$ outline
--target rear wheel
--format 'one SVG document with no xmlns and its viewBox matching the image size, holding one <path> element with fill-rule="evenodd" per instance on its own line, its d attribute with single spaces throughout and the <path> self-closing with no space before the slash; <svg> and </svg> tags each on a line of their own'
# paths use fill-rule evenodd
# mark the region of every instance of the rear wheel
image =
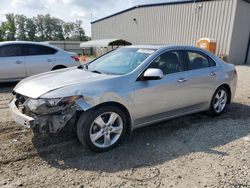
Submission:
<svg viewBox="0 0 250 188">
<path fill-rule="evenodd" d="M 223 86 L 222 86 L 218 88 L 215 92 L 211 101 L 210 107 L 209 111 L 211 115 L 217 116 L 224 112 L 225 109 L 228 101 L 229 94 L 227 89 Z"/>
<path fill-rule="evenodd" d="M 83 113 L 78 121 L 77 126 L 77 135 L 79 140 L 82 144 L 90 149 L 95 152 L 100 152 L 105 151 L 111 149 L 121 142 L 124 137 L 126 132 L 127 122 L 126 116 L 122 110 L 115 106 L 104 106 L 89 112 Z"/>
</svg>

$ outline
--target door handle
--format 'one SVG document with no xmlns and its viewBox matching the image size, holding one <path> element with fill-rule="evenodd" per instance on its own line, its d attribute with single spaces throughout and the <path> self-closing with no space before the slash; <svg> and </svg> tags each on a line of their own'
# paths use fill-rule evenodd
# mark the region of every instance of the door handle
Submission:
<svg viewBox="0 0 250 188">
<path fill-rule="evenodd" d="M 18 60 L 17 59 L 16 64 L 20 64 L 24 62 L 19 60 Z"/>
<path fill-rule="evenodd" d="M 181 78 L 177 81 L 180 83 L 182 83 L 188 81 L 188 79 L 182 78 Z"/>
<path fill-rule="evenodd" d="M 216 72 L 212 71 L 210 74 L 210 76 L 216 76 Z"/>
<path fill-rule="evenodd" d="M 50 62 L 54 61 L 51 59 L 46 60 L 49 62 Z"/>
</svg>

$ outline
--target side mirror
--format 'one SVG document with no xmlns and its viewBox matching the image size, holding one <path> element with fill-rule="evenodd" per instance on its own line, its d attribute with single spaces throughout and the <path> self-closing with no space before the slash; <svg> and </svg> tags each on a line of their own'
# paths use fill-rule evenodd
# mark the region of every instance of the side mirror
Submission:
<svg viewBox="0 0 250 188">
<path fill-rule="evenodd" d="M 163 74 L 162 70 L 157 68 L 150 68 L 146 70 L 143 75 L 143 79 L 146 80 L 157 80 L 162 79 L 164 75 Z"/>
</svg>

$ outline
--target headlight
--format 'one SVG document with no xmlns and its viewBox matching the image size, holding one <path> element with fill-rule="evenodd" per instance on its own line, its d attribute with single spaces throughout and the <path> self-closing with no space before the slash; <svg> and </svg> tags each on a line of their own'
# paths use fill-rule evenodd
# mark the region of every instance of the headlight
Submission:
<svg viewBox="0 0 250 188">
<path fill-rule="evenodd" d="M 40 114 L 45 114 L 52 113 L 60 111 L 64 109 L 68 106 L 72 105 L 78 99 L 82 97 L 83 96 L 72 96 L 63 98 L 45 99 L 28 99 L 25 105 L 26 105 L 29 110 L 35 113 Z"/>
</svg>

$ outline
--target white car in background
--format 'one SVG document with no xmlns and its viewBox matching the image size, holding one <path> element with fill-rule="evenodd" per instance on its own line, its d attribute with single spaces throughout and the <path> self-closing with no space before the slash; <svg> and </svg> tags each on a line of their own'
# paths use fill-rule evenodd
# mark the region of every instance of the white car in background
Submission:
<svg viewBox="0 0 250 188">
<path fill-rule="evenodd" d="M 18 81 L 26 77 L 40 73 L 59 69 L 76 66 L 80 64 L 78 57 L 75 53 L 65 51 L 59 48 L 43 43 L 38 42 L 16 41 L 10 41 L 6 42 L 0 42 L 0 82 Z"/>
</svg>

